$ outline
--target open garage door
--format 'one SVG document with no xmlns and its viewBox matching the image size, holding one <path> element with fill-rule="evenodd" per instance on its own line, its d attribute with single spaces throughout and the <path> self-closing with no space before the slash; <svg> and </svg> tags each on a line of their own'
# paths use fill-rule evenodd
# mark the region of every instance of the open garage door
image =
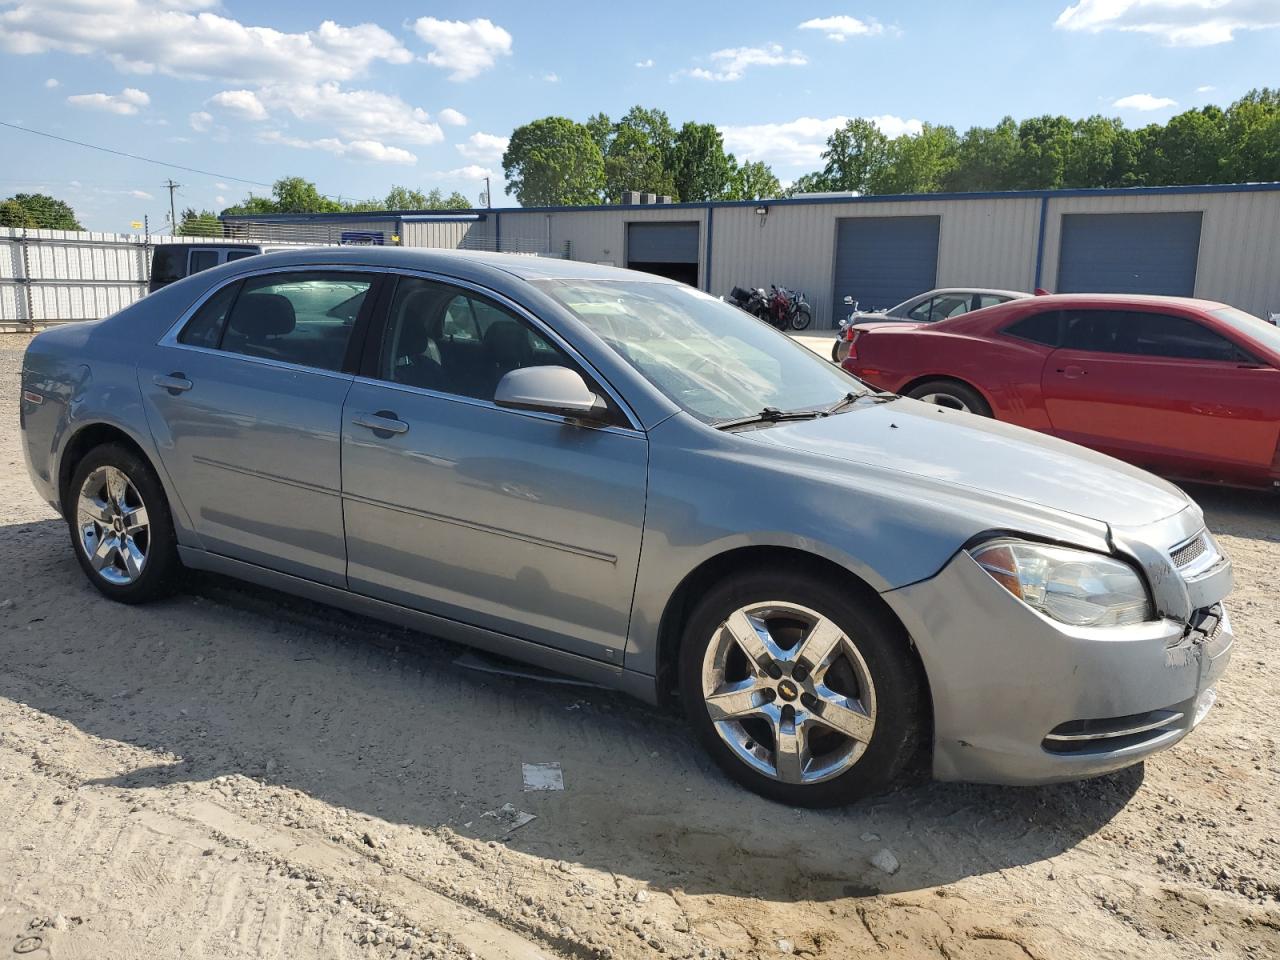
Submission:
<svg viewBox="0 0 1280 960">
<path fill-rule="evenodd" d="M 680 281 L 693 286 L 698 286 L 699 242 L 699 223 L 695 222 L 634 222 L 627 225 L 627 267 Z"/>
<path fill-rule="evenodd" d="M 838 317 L 843 308 L 843 297 L 852 296 L 863 310 L 887 308 L 936 286 L 940 216 L 912 216 L 908 217 L 863 217 L 838 220 L 833 293 L 833 309 Z"/>
<path fill-rule="evenodd" d="M 1066 214 L 1062 218 L 1059 266 L 1055 292 L 1132 293 L 1190 296 L 1194 294 L 1202 215 L 1199 211 L 1184 213 Z"/>
</svg>

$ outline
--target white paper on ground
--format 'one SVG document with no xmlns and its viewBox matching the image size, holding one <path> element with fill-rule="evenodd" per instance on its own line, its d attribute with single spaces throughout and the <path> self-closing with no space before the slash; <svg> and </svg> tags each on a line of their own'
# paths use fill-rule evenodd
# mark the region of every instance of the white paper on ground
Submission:
<svg viewBox="0 0 1280 960">
<path fill-rule="evenodd" d="M 539 791 L 562 791 L 564 787 L 561 765 L 557 762 L 548 763 L 523 763 L 522 767 L 524 787 L 524 792 Z"/>
</svg>

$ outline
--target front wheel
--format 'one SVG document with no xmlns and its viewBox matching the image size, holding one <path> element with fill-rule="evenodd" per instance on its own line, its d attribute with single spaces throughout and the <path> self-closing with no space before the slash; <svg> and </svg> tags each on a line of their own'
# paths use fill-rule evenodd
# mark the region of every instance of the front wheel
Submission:
<svg viewBox="0 0 1280 960">
<path fill-rule="evenodd" d="M 799 574 L 759 570 L 730 578 L 708 592 L 687 622 L 681 649 L 680 686 L 684 708 L 704 746 L 727 774 L 753 791 L 788 805 L 812 807 L 834 806 L 882 791 L 899 779 L 917 754 L 922 711 L 918 675 L 902 628 L 883 608 Z"/>
<path fill-rule="evenodd" d="M 812 319 L 810 310 L 806 307 L 800 307 L 795 313 L 791 321 L 792 327 L 796 330 L 802 330 L 806 329 L 810 326 Z"/>
<path fill-rule="evenodd" d="M 68 491 L 67 517 L 75 554 L 86 576 L 101 593 L 111 599 L 130 604 L 154 600 L 171 592 L 181 566 L 171 516 L 161 483 L 149 465 L 129 448 L 118 444 L 107 444 L 90 451 L 75 469 Z"/>
</svg>

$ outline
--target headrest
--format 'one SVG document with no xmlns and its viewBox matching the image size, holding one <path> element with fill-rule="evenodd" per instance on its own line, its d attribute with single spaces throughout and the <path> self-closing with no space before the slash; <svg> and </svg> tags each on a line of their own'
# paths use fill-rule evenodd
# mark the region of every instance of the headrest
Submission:
<svg viewBox="0 0 1280 960">
<path fill-rule="evenodd" d="M 498 320 L 489 325 L 483 336 L 483 344 L 487 355 L 500 369 L 509 370 L 525 365 L 532 358 L 532 349 L 527 332 L 520 324 L 513 320 Z"/>
<path fill-rule="evenodd" d="M 243 293 L 235 303 L 230 320 L 231 328 L 240 335 L 251 338 L 289 334 L 294 330 L 296 321 L 294 308 L 290 300 L 283 295 L 267 293 Z"/>
</svg>

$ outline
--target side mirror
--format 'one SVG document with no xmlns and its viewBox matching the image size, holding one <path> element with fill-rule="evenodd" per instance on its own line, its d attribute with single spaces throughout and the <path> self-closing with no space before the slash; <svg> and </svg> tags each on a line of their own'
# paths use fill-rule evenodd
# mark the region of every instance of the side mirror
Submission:
<svg viewBox="0 0 1280 960">
<path fill-rule="evenodd" d="M 843 298 L 843 303 L 846 305 L 854 305 L 854 300 L 852 296 L 848 295 Z"/>
<path fill-rule="evenodd" d="M 602 421 L 607 417 L 608 408 L 604 400 L 591 391 L 579 373 L 564 366 L 551 365 L 515 369 L 504 375 L 496 388 L 494 402 L 501 407 L 542 412 L 583 420 Z"/>
</svg>

